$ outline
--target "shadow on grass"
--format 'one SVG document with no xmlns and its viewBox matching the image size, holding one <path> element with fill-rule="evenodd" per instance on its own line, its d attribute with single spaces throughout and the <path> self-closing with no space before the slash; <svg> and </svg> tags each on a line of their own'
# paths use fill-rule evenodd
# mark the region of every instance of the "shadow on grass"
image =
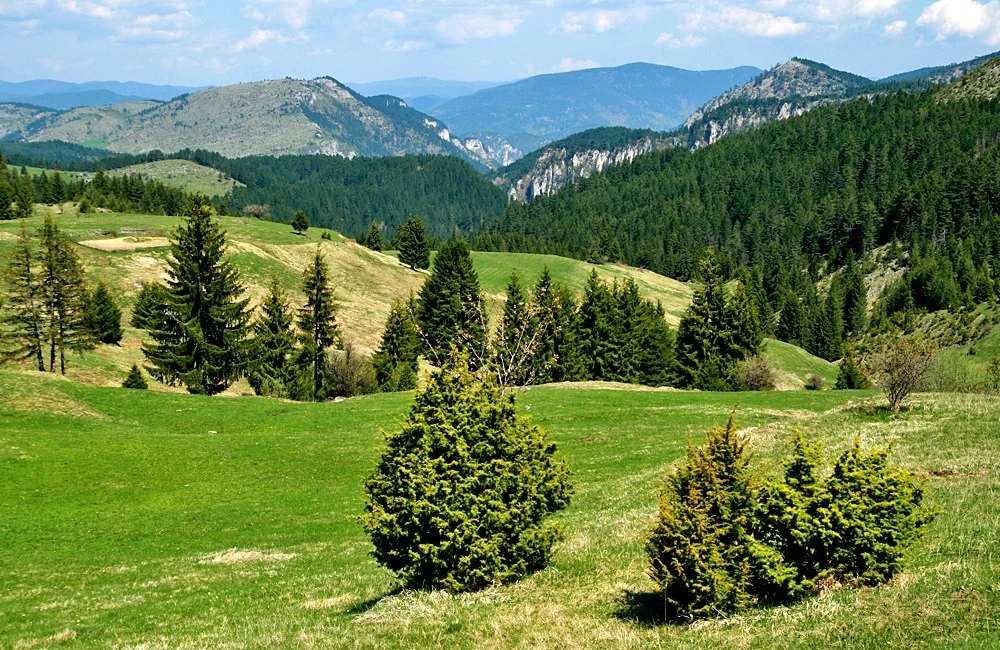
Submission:
<svg viewBox="0 0 1000 650">
<path fill-rule="evenodd" d="M 636 623 L 644 626 L 651 627 L 666 625 L 681 625 L 688 622 L 679 618 L 675 611 L 671 611 L 663 594 L 652 592 L 644 592 L 627 590 L 623 594 L 613 615 L 617 619 L 626 622 Z"/>
<path fill-rule="evenodd" d="M 345 613 L 351 616 L 356 616 L 364 614 L 372 609 L 384 600 L 400 594 L 404 590 L 402 586 L 398 586 L 382 594 L 354 604 L 346 609 Z"/>
</svg>

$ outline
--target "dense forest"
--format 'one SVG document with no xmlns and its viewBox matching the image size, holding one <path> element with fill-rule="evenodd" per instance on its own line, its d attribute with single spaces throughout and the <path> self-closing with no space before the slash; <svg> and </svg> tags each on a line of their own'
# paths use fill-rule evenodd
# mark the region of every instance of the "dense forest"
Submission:
<svg viewBox="0 0 1000 650">
<path fill-rule="evenodd" d="M 708 246 L 718 249 L 725 274 L 732 275 L 739 266 L 768 268 L 767 276 L 793 284 L 802 270 L 820 271 L 840 267 L 851 254 L 857 258 L 878 246 L 898 240 L 906 251 L 925 251 L 947 241 L 969 240 L 977 264 L 993 258 L 1000 248 L 1000 192 L 997 169 L 1000 105 L 988 101 L 944 104 L 934 101 L 933 92 L 918 96 L 903 94 L 828 107 L 745 134 L 732 136 L 692 154 L 683 149 L 670 149 L 637 158 L 632 164 L 615 167 L 527 205 L 515 203 L 476 240 L 479 248 L 554 253 L 580 258 L 619 249 L 623 261 L 681 279 L 694 278 L 697 262 Z"/>
<path fill-rule="evenodd" d="M 348 159 L 323 155 L 270 157 L 260 156 L 231 159 L 205 150 L 185 150 L 169 155 L 156 151 L 140 155 L 112 155 L 66 143 L 49 142 L 45 143 L 0 143 L 0 149 L 11 164 L 84 171 L 111 170 L 167 159 L 185 159 L 216 169 L 245 185 L 237 188 L 226 199 L 230 211 L 241 211 L 248 205 L 269 205 L 271 220 L 289 222 L 297 210 L 304 210 L 313 226 L 332 229 L 357 238 L 366 235 L 372 221 L 383 225 L 389 238 L 412 214 L 421 216 L 431 237 L 446 238 L 453 234 L 474 232 L 505 209 L 507 200 L 503 191 L 491 183 L 466 162 L 451 156 L 436 155 Z"/>
</svg>

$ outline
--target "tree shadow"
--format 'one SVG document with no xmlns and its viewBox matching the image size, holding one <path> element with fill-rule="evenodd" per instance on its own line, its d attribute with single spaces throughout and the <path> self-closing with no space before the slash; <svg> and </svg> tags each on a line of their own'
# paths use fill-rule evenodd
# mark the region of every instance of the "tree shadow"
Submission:
<svg viewBox="0 0 1000 650">
<path fill-rule="evenodd" d="M 400 594 L 404 590 L 402 586 L 397 586 L 387 592 L 360 602 L 355 603 L 345 609 L 345 613 L 352 616 L 356 616 L 364 614 L 372 609 L 384 600 Z"/>
<path fill-rule="evenodd" d="M 676 611 L 672 611 L 663 594 L 651 592 L 626 590 L 622 595 L 615 610 L 611 615 L 624 622 L 636 623 L 645 627 L 656 627 L 664 625 L 681 625 L 687 622 L 678 617 Z"/>
</svg>

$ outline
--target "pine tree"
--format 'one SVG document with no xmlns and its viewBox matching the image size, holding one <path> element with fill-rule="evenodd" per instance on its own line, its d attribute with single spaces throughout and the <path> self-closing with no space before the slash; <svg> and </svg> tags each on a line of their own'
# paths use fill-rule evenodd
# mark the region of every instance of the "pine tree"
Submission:
<svg viewBox="0 0 1000 650">
<path fill-rule="evenodd" d="M 764 335 L 759 319 L 759 310 L 747 286 L 740 282 L 726 306 L 727 324 L 732 333 L 731 343 L 734 361 L 744 360 L 758 355 L 762 352 Z"/>
<path fill-rule="evenodd" d="M 533 383 L 545 383 L 577 380 L 584 376 L 577 343 L 575 322 L 577 307 L 572 291 L 563 285 L 553 282 L 548 267 L 545 267 L 533 289 L 533 301 L 535 305 L 538 334 L 538 344 L 530 362 L 529 375 Z"/>
<path fill-rule="evenodd" d="M 486 315 L 478 276 L 475 271 L 467 244 L 463 240 L 453 239 L 443 244 L 436 255 L 431 276 L 426 280 L 418 295 L 416 319 L 426 350 L 433 362 L 440 364 L 446 359 L 452 346 L 465 351 L 469 354 L 473 368 L 478 368 L 485 359 L 486 335 L 485 319 Z"/>
<path fill-rule="evenodd" d="M 638 359 L 639 383 L 650 386 L 664 386 L 670 384 L 675 360 L 675 338 L 665 319 L 665 310 L 659 302 L 655 304 L 644 300 L 641 312 L 640 328 L 634 334 L 639 352 Z"/>
<path fill-rule="evenodd" d="M 576 342 L 580 357 L 584 365 L 584 375 L 587 380 L 608 381 L 617 381 L 621 351 L 617 345 L 620 338 L 616 330 L 620 325 L 620 319 L 614 295 L 607 285 L 599 279 L 596 270 L 592 270 L 584 289 L 584 295 L 579 308 L 576 321 Z"/>
<path fill-rule="evenodd" d="M 33 185 L 30 179 L 23 174 L 21 178 L 16 184 L 14 197 L 15 207 L 14 211 L 17 219 L 27 219 L 31 217 L 33 210 L 34 194 Z"/>
<path fill-rule="evenodd" d="M 44 307 L 40 262 L 26 225 L 22 222 L 19 236 L 3 273 L 7 288 L 7 299 L 0 323 L 4 326 L 5 349 L 1 350 L 5 357 L 17 360 L 31 360 L 41 372 L 46 371 L 42 349 L 45 338 Z"/>
<path fill-rule="evenodd" d="M 152 364 L 154 376 L 168 383 L 182 382 L 189 392 L 212 395 L 222 391 L 245 374 L 248 362 L 247 338 L 250 330 L 248 300 L 240 298 L 244 291 L 236 267 L 225 256 L 225 234 L 213 219 L 210 204 L 204 196 L 194 195 L 186 209 L 182 225 L 175 231 L 168 260 L 166 301 L 150 334 L 152 342 L 143 346 L 143 352 Z"/>
<path fill-rule="evenodd" d="M 381 230 L 377 223 L 373 221 L 370 226 L 368 234 L 364 244 L 369 249 L 377 252 L 382 251 L 383 247 L 381 232 Z"/>
<path fill-rule="evenodd" d="M 5 221 L 15 219 L 15 212 L 13 205 L 15 194 L 13 183 L 5 178 L 5 174 L 0 173 L 0 221 Z M 0 167 L 4 164 L 0 161 Z"/>
<path fill-rule="evenodd" d="M 309 221 L 304 211 L 298 210 L 290 223 L 292 230 L 297 234 L 303 234 L 309 229 L 310 225 Z"/>
<path fill-rule="evenodd" d="M 89 295 L 86 289 L 83 268 L 70 240 L 48 215 L 39 231 L 40 247 L 40 275 L 41 295 L 47 321 L 46 337 L 49 348 L 49 372 L 55 372 L 56 358 L 58 352 L 60 372 L 65 375 L 66 350 L 79 351 L 94 348 L 95 340 L 89 317 Z"/>
<path fill-rule="evenodd" d="M 89 298 L 89 304 L 91 327 L 95 336 L 103 344 L 116 344 L 120 342 L 123 336 L 121 325 L 122 314 L 121 310 L 117 305 L 103 280 L 101 279 Z"/>
<path fill-rule="evenodd" d="M 725 298 L 725 291 L 714 252 L 710 249 L 700 263 L 703 286 L 696 289 L 692 303 L 682 318 L 677 332 L 675 373 L 678 385 L 712 390 L 734 389 L 735 385 L 735 363 L 744 359 L 736 348 Z"/>
<path fill-rule="evenodd" d="M 168 298 L 167 288 L 157 282 L 145 282 L 140 290 L 133 305 L 132 317 L 130 322 L 132 327 L 151 331 L 161 328 L 165 304 Z"/>
<path fill-rule="evenodd" d="M 294 368 L 290 361 L 295 348 L 296 338 L 293 328 L 293 318 L 287 296 L 277 279 L 272 279 L 268 293 L 261 305 L 261 312 L 253 327 L 254 362 L 247 375 L 248 381 L 257 395 L 287 397 L 289 393 L 289 385 L 294 379 Z"/>
<path fill-rule="evenodd" d="M 424 225 L 420 217 L 411 217 L 401 226 L 397 234 L 397 246 L 400 262 L 408 266 L 412 269 L 427 269 L 430 265 L 430 247 L 426 237 Z"/>
<path fill-rule="evenodd" d="M 864 283 L 864 276 L 859 266 L 851 255 L 848 260 L 847 266 L 842 273 L 842 285 L 844 334 L 849 336 L 861 333 L 867 325 L 867 290 Z"/>
<path fill-rule="evenodd" d="M 386 323 L 380 346 L 372 358 L 377 385 L 382 392 L 390 392 L 411 390 L 417 387 L 418 358 L 420 349 L 420 342 L 414 321 L 414 315 L 416 311 L 416 302 L 412 294 L 407 302 L 397 301 L 393 305 Z"/>
<path fill-rule="evenodd" d="M 871 387 L 871 383 L 861 369 L 855 358 L 853 346 L 848 346 L 840 365 L 835 388 L 840 390 L 849 389 L 867 389 Z"/>
<path fill-rule="evenodd" d="M 321 247 L 317 246 L 314 258 L 303 274 L 303 292 L 306 297 L 306 305 L 301 309 L 298 323 L 301 334 L 301 350 L 299 356 L 299 366 L 302 371 L 301 378 L 305 383 L 298 391 L 298 397 L 316 401 L 325 400 L 328 394 L 326 352 L 332 347 L 340 349 L 344 346 L 336 315 L 337 308 L 334 298 L 334 290 L 330 283 L 329 270 L 322 253 Z"/>
<path fill-rule="evenodd" d="M 509 385 L 523 385 L 529 382 L 530 374 L 530 362 L 537 344 L 537 328 L 538 322 L 532 306 L 516 272 L 513 272 L 505 289 L 506 297 L 499 327 L 493 347 L 493 364 L 498 381 L 501 387 Z"/>
<path fill-rule="evenodd" d="M 131 369 L 123 382 L 122 387 L 129 389 L 137 389 L 144 390 L 148 389 L 148 384 L 141 371 L 137 363 L 133 362 Z"/>
<path fill-rule="evenodd" d="M 801 347 L 805 347 L 808 337 L 808 325 L 801 300 L 796 293 L 788 289 L 782 299 L 780 318 L 774 335 L 780 340 Z"/>
</svg>

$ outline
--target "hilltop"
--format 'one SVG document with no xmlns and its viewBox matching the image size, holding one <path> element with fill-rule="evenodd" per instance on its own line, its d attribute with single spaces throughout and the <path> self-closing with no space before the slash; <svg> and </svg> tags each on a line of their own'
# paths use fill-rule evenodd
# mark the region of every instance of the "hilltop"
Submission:
<svg viewBox="0 0 1000 650">
<path fill-rule="evenodd" d="M 1000 93 L 1000 58 L 994 58 L 977 69 L 942 90 L 937 97 L 942 101 L 993 99 Z"/>
</svg>

